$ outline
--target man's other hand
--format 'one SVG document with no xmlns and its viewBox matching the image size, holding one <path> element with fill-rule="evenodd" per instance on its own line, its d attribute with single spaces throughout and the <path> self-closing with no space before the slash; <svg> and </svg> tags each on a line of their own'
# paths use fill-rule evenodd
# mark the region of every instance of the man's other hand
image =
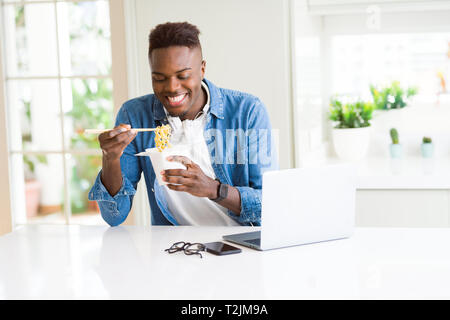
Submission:
<svg viewBox="0 0 450 320">
<path fill-rule="evenodd" d="M 187 192 L 198 197 L 207 197 L 211 199 L 217 198 L 219 182 L 211 178 L 204 173 L 198 165 L 188 158 L 183 156 L 169 156 L 166 160 L 179 162 L 186 166 L 186 170 L 182 169 L 168 169 L 161 172 L 163 176 L 163 181 L 170 183 L 166 186 L 171 190 Z"/>
</svg>

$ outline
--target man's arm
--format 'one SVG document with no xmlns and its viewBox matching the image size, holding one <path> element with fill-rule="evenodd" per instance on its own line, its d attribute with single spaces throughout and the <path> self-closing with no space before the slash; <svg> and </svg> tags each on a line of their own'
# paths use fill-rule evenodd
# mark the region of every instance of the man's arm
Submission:
<svg viewBox="0 0 450 320">
<path fill-rule="evenodd" d="M 102 149 L 103 155 L 102 161 L 103 166 L 94 184 L 89 193 L 89 200 L 95 200 L 98 204 L 103 218 L 109 225 L 114 226 L 121 224 L 128 215 L 141 173 L 141 169 L 136 156 L 136 146 L 133 140 L 136 136 L 136 132 L 131 129 L 130 122 L 126 111 L 123 106 L 118 113 L 114 130 L 104 133 L 99 136 L 100 145 Z"/>
<path fill-rule="evenodd" d="M 247 129 L 247 151 L 246 158 L 248 165 L 248 185 L 234 187 L 239 191 L 241 201 L 240 206 L 241 209 L 239 217 L 239 222 L 251 223 L 258 226 L 261 222 L 262 186 L 262 180 L 264 172 L 278 169 L 278 159 L 275 141 L 268 113 L 264 104 L 257 98 L 249 112 L 249 117 Z"/>
<path fill-rule="evenodd" d="M 241 211 L 241 203 L 240 194 L 237 188 L 236 188 L 232 186 L 228 185 L 228 192 L 227 197 L 221 200 L 217 201 L 217 203 L 233 212 L 235 215 L 239 216 Z M 219 196 L 218 192 L 220 184 L 217 180 L 215 180 L 216 184 L 217 185 L 214 194 L 213 192 L 213 196 L 209 197 L 209 199 L 215 199 Z"/>
</svg>

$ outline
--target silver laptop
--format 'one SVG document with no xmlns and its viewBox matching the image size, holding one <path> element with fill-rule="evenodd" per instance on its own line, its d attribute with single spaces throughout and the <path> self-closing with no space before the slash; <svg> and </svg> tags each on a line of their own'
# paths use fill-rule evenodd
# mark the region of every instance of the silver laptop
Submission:
<svg viewBox="0 0 450 320">
<path fill-rule="evenodd" d="M 318 167 L 301 168 L 264 172 L 263 177 L 262 198 L 261 227 L 259 231 L 222 236 L 224 240 L 243 245 L 260 250 L 266 250 L 339 239 L 350 237 L 354 231 L 355 219 L 356 169 L 354 164 L 335 164 Z"/>
</svg>

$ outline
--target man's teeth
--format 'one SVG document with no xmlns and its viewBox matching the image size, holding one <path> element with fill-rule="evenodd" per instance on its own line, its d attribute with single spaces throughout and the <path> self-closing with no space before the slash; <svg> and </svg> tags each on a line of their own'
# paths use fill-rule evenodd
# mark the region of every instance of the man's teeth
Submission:
<svg viewBox="0 0 450 320">
<path fill-rule="evenodd" d="M 174 97 L 168 97 L 169 101 L 172 102 L 180 102 L 185 96 L 185 94 L 181 94 L 183 95 L 179 95 Z"/>
</svg>

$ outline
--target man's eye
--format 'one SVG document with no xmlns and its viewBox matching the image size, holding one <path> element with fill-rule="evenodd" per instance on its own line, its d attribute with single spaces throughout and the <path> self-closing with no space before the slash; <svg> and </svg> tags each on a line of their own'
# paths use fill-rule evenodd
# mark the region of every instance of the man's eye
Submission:
<svg viewBox="0 0 450 320">
<path fill-rule="evenodd" d="M 165 80 L 164 79 L 163 77 L 153 77 L 153 80 L 157 82 L 161 82 Z"/>
<path fill-rule="evenodd" d="M 181 74 L 183 75 L 179 75 L 178 78 L 181 80 L 185 80 L 189 78 L 189 75 Z"/>
</svg>

